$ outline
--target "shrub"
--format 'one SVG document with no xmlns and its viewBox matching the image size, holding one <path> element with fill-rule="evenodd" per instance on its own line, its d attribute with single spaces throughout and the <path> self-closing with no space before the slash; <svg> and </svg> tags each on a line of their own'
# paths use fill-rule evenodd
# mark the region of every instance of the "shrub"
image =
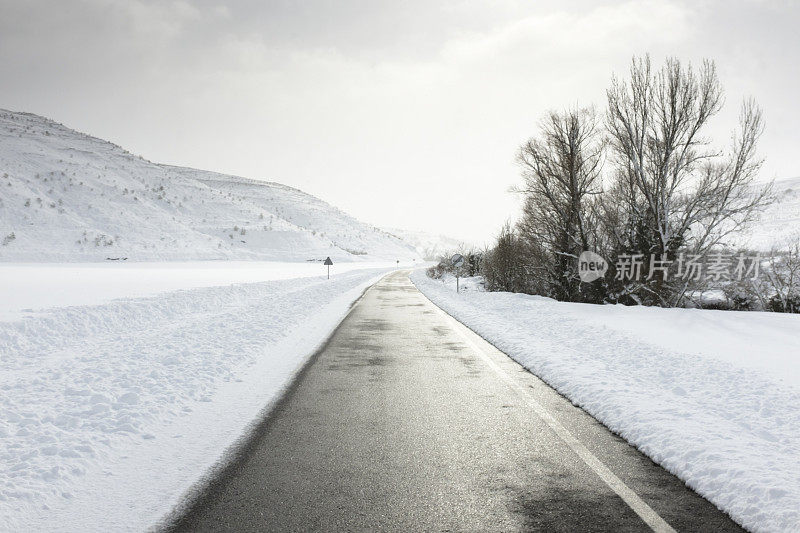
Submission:
<svg viewBox="0 0 800 533">
<path fill-rule="evenodd" d="M 780 296 L 776 295 L 769 299 L 767 303 L 766 310 L 775 312 L 786 313 L 800 313 L 800 293 L 788 294 L 790 295 Z"/>
<path fill-rule="evenodd" d="M 494 248 L 485 254 L 482 264 L 482 271 L 485 281 L 486 288 L 490 291 L 518 292 L 531 293 L 531 286 L 528 282 L 529 278 L 526 268 L 526 252 L 524 243 L 507 223 L 501 231 Z"/>
</svg>

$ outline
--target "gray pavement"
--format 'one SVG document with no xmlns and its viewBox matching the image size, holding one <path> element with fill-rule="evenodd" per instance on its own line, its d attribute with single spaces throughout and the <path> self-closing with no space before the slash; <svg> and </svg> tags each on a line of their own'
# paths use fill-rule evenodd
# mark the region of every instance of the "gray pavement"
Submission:
<svg viewBox="0 0 800 533">
<path fill-rule="evenodd" d="M 258 427 L 230 462 L 167 526 L 170 531 L 669 531 L 741 531 L 726 515 L 503 354 L 440 311 L 421 294 L 402 271 L 391 274 L 367 291 L 275 410 Z"/>
</svg>

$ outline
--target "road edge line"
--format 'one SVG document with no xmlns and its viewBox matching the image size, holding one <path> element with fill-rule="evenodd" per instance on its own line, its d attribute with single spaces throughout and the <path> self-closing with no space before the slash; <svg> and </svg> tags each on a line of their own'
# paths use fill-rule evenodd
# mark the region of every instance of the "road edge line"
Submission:
<svg viewBox="0 0 800 533">
<path fill-rule="evenodd" d="M 677 533 L 674 529 L 654 510 L 645 502 L 584 445 L 564 426 L 548 413 L 546 409 L 523 387 L 508 376 L 486 352 L 484 348 L 469 336 L 464 330 L 477 337 L 484 342 L 488 342 L 444 310 L 426 296 L 421 290 L 417 289 L 453 326 L 454 331 L 478 354 L 481 359 L 506 385 L 520 396 L 525 402 L 576 455 L 650 527 L 656 533 Z"/>
</svg>

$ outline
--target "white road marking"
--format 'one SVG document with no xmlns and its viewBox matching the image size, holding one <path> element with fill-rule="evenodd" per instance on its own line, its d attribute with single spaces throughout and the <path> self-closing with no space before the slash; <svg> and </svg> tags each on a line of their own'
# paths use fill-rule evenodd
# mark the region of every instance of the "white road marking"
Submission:
<svg viewBox="0 0 800 533">
<path fill-rule="evenodd" d="M 676 533 L 674 529 L 587 448 L 565 427 L 552 416 L 530 393 L 527 389 L 514 380 L 493 361 L 483 345 L 486 341 L 471 330 L 431 302 L 438 312 L 442 314 L 451 324 L 454 330 L 505 383 L 522 398 L 525 402 L 584 463 L 592 469 L 608 487 L 612 490 L 656 533 Z M 478 339 L 473 340 L 472 335 Z"/>
</svg>

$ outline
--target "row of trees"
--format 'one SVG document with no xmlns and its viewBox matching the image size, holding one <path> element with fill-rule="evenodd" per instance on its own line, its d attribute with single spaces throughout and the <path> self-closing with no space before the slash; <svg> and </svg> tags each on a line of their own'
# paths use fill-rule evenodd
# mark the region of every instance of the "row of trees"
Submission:
<svg viewBox="0 0 800 533">
<path fill-rule="evenodd" d="M 681 306 L 699 283 L 670 274 L 681 254 L 700 258 L 719 248 L 725 239 L 751 221 L 771 199 L 769 187 L 758 187 L 753 183 L 762 164 L 755 148 L 763 130 L 763 114 L 752 99 L 742 102 L 738 126 L 727 149 L 715 149 L 705 134 L 710 120 L 722 109 L 723 93 L 713 61 L 705 61 L 697 70 L 672 58 L 655 70 L 649 57 L 633 59 L 627 79 L 614 78 L 607 92 L 607 106 L 603 114 L 590 107 L 549 113 L 540 124 L 539 134 L 522 145 L 517 156 L 524 182 L 518 189 L 524 200 L 521 218 L 516 225 L 503 228 L 494 247 L 484 255 L 483 268 L 488 289 L 541 294 L 565 301 L 638 303 L 665 306 Z M 577 259 L 584 250 L 598 251 L 611 265 L 609 274 L 592 283 L 580 282 Z M 655 276 L 620 280 L 614 270 L 618 257 L 638 255 L 644 264 L 668 265 Z"/>
</svg>

